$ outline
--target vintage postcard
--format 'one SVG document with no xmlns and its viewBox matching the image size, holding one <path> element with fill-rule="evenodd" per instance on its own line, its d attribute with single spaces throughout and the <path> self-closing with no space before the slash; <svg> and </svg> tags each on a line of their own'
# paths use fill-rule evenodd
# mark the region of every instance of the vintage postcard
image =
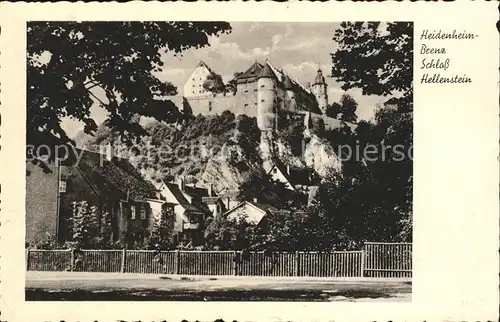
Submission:
<svg viewBox="0 0 500 322">
<path fill-rule="evenodd" d="M 499 178 L 499 54 L 498 9 L 494 3 L 453 3 L 145 3 L 3 4 L 0 9 L 1 137 L 1 320 L 14 321 L 387 321 L 498 320 Z"/>
</svg>

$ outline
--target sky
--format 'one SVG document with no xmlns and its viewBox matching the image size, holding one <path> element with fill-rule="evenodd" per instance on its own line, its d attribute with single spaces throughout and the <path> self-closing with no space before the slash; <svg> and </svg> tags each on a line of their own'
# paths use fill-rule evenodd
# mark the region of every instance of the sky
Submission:
<svg viewBox="0 0 500 322">
<path fill-rule="evenodd" d="M 302 83 L 313 82 L 318 67 L 322 68 L 328 87 L 329 104 L 338 101 L 343 93 L 347 93 L 330 77 L 332 65 L 331 54 L 337 50 L 337 44 L 332 40 L 335 29 L 339 28 L 340 23 L 320 23 L 272 22 L 261 23 L 253 22 L 230 22 L 232 29 L 231 33 L 210 38 L 210 46 L 199 49 L 191 49 L 183 52 L 181 56 L 175 56 L 171 54 L 163 54 L 162 59 L 165 64 L 162 71 L 154 75 L 163 81 L 168 81 L 178 88 L 178 92 L 182 95 L 184 84 L 198 63 L 203 61 L 215 72 L 221 75 L 225 81 L 229 81 L 233 76 L 235 72 L 243 72 L 256 61 L 264 63 L 267 58 L 271 63 Z M 367 120 L 372 119 L 376 105 L 384 102 L 387 98 L 376 96 L 364 96 L 358 88 L 347 91 L 359 104 L 357 114 L 359 119 Z M 70 120 L 64 120 L 62 125 L 71 137 L 77 134 L 82 128 L 81 124 Z M 98 124 L 106 118 L 105 111 L 96 107 L 92 107 L 92 115 Z"/>
</svg>

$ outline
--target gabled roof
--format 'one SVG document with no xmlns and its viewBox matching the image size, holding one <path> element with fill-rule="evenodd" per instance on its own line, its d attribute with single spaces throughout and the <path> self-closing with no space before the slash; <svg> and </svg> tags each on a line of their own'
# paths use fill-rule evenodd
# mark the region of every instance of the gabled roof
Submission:
<svg viewBox="0 0 500 322">
<path fill-rule="evenodd" d="M 215 73 L 204 61 L 200 61 L 196 67 L 195 69 L 199 67 L 203 67 L 207 69 L 211 74 L 215 74 Z"/>
<path fill-rule="evenodd" d="M 317 183 L 318 179 L 316 175 L 312 169 L 301 169 L 294 167 L 288 167 L 277 157 L 272 158 L 273 165 L 268 172 L 269 175 L 275 167 L 285 176 L 287 180 L 292 186 L 303 185 L 308 186 Z M 290 173 L 287 172 L 288 168 Z"/>
<path fill-rule="evenodd" d="M 153 185 L 142 178 L 140 174 L 126 159 L 114 158 L 110 161 L 105 158 L 105 156 L 99 153 L 86 150 L 78 149 L 73 150 L 70 147 L 71 155 L 69 158 L 62 162 L 62 166 L 67 167 L 62 169 L 62 175 L 71 171 L 74 169 L 79 172 L 93 190 L 103 199 L 124 199 L 129 198 L 134 200 L 138 200 L 146 198 L 155 198 L 156 189 Z M 78 164 L 74 152 L 75 152 L 82 156 Z"/>
<path fill-rule="evenodd" d="M 257 210 L 257 214 L 255 214 L 255 216 L 251 218 L 246 218 L 250 221 L 256 224 L 257 224 L 263 219 L 266 214 L 277 210 L 279 210 L 274 207 L 269 205 L 262 204 L 255 202 L 245 201 L 241 202 L 231 209 L 222 214 L 225 218 L 237 210 L 245 206 L 249 206 Z"/>
<path fill-rule="evenodd" d="M 236 78 L 237 80 L 251 78 L 257 78 L 260 74 L 264 66 L 261 64 L 257 62 L 256 62 L 250 66 L 246 71 L 237 77 Z"/>
<path fill-rule="evenodd" d="M 193 214 L 201 214 L 205 213 L 204 209 L 199 209 L 202 207 L 199 207 L 190 203 L 186 198 L 182 192 L 177 184 L 173 183 L 165 183 L 165 185 L 170 191 L 180 205 L 184 208 L 186 213 Z"/>
<path fill-rule="evenodd" d="M 195 198 L 200 199 L 200 200 L 205 197 L 209 197 L 209 193 L 207 188 L 199 187 L 192 187 L 194 186 L 185 185 L 184 190 L 184 192 Z M 214 196 L 214 193 L 211 195 Z"/>
<path fill-rule="evenodd" d="M 292 89 L 293 87 L 292 82 L 289 76 L 287 75 L 286 74 L 283 84 L 285 90 Z"/>
<path fill-rule="evenodd" d="M 213 197 L 202 197 L 202 202 L 209 204 L 213 204 L 219 202 L 217 201 L 221 200 L 221 198 L 216 196 L 211 196 Z"/>
<path fill-rule="evenodd" d="M 259 78 L 268 78 L 277 79 L 277 77 L 276 75 L 269 65 L 270 64 L 266 64 L 259 75 Z"/>
</svg>

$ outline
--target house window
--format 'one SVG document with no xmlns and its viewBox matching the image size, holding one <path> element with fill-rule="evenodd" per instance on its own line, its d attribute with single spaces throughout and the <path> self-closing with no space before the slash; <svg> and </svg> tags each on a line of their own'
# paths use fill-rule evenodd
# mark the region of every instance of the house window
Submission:
<svg viewBox="0 0 500 322">
<path fill-rule="evenodd" d="M 140 216 L 141 220 L 147 219 L 146 218 L 146 208 L 143 204 L 143 206 L 140 206 Z"/>
<path fill-rule="evenodd" d="M 131 219 L 134 220 L 136 219 L 136 208 L 133 204 L 131 207 Z"/>
<path fill-rule="evenodd" d="M 65 180 L 60 180 L 59 183 L 59 192 L 61 193 L 65 193 L 67 188 L 67 181 Z"/>
<path fill-rule="evenodd" d="M 212 103 L 210 100 L 208 107 L 209 111 L 212 111 Z"/>
</svg>

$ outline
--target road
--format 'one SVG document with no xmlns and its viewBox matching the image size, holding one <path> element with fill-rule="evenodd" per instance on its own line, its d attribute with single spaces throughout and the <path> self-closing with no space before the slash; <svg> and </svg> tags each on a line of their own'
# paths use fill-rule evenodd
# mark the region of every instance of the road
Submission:
<svg viewBox="0 0 500 322">
<path fill-rule="evenodd" d="M 161 275 L 145 274 L 93 273 L 63 272 L 37 272 L 29 271 L 26 275 L 26 300 L 33 300 L 104 301 L 108 300 L 119 301 L 159 301 L 163 300 L 184 301 L 307 301 L 364 301 L 407 302 L 411 301 L 411 282 L 400 280 L 348 279 L 317 278 L 303 277 L 286 277 L 198 276 Z"/>
</svg>

